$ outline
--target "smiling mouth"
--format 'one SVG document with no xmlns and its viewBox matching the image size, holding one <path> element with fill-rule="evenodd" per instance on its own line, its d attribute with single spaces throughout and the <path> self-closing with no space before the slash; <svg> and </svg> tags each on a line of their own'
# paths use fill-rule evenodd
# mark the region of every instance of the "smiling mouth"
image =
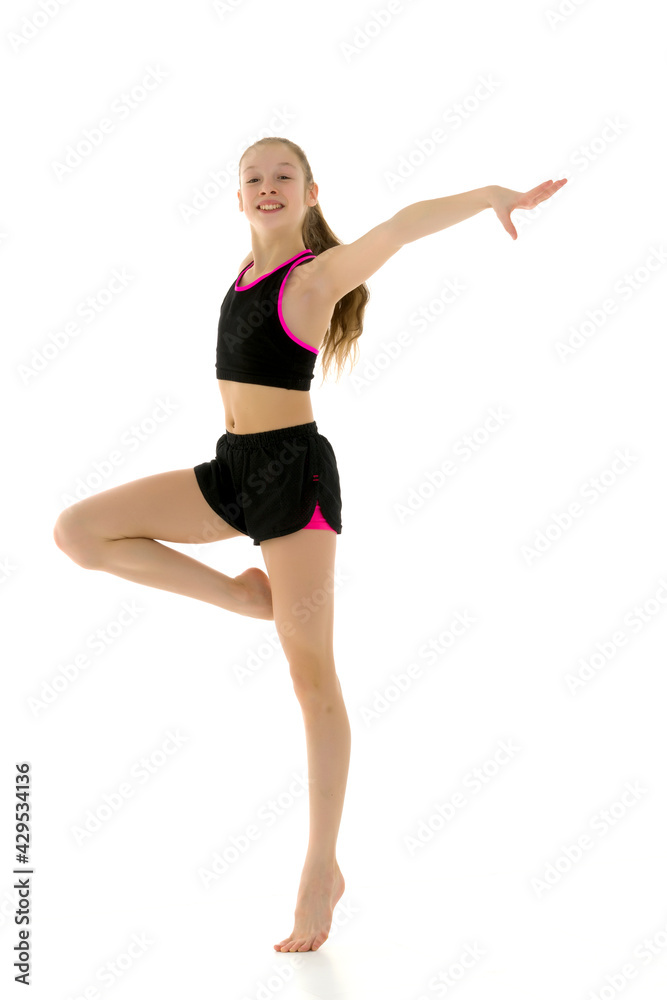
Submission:
<svg viewBox="0 0 667 1000">
<path fill-rule="evenodd" d="M 274 212 L 281 210 L 285 206 L 279 205 L 275 205 L 275 207 L 269 207 L 265 208 L 258 205 L 258 211 L 265 212 L 265 213 Z"/>
</svg>

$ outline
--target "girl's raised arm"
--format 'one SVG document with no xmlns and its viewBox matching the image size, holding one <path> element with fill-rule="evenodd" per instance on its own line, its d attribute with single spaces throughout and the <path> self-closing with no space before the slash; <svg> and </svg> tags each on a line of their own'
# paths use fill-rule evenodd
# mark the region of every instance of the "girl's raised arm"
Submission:
<svg viewBox="0 0 667 1000">
<path fill-rule="evenodd" d="M 518 236 L 509 216 L 516 209 L 531 209 L 541 202 L 549 198 L 566 183 L 566 178 L 555 182 L 549 180 L 524 193 L 493 185 L 450 196 L 417 202 L 399 210 L 394 216 L 370 230 L 356 241 L 330 248 L 318 255 L 318 286 L 335 302 L 364 282 L 382 266 L 401 246 L 449 227 L 475 215 L 487 207 L 493 208 L 502 225 L 514 240 Z"/>
</svg>

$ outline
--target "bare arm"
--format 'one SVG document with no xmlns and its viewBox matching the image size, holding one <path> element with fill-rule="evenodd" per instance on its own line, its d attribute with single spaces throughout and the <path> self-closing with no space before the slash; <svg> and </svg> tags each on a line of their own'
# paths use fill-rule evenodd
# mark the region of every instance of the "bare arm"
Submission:
<svg viewBox="0 0 667 1000">
<path fill-rule="evenodd" d="M 405 244 L 442 230 L 477 214 L 487 207 L 491 207 L 508 234 L 515 240 L 517 235 L 510 213 L 516 209 L 531 209 L 557 192 L 568 180 L 562 179 L 557 181 L 549 180 L 524 193 L 496 185 L 490 185 L 459 194 L 417 202 L 407 206 L 351 244 L 344 244 L 328 249 L 318 256 L 318 270 L 315 276 L 319 292 L 329 301 L 336 302 L 346 294 L 364 282 Z"/>
<path fill-rule="evenodd" d="M 491 205 L 491 187 L 484 187 L 466 193 L 413 203 L 400 210 L 393 216 L 372 229 L 351 244 L 344 244 L 328 249 L 318 256 L 318 269 L 314 276 L 319 292 L 330 302 L 336 302 L 350 291 L 365 281 L 405 244 L 441 230 L 476 214 Z"/>
<path fill-rule="evenodd" d="M 449 227 L 477 214 L 486 208 L 491 207 L 491 185 L 462 193 L 413 203 L 398 211 L 391 219 L 396 237 L 401 246 Z"/>
</svg>

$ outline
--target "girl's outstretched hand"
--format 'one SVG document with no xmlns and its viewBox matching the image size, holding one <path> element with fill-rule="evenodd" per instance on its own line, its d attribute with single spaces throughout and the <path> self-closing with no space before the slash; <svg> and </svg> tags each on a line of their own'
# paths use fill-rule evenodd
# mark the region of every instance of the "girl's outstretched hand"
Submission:
<svg viewBox="0 0 667 1000">
<path fill-rule="evenodd" d="M 491 205 L 503 226 L 513 239 L 517 239 L 517 232 L 510 218 L 511 212 L 517 209 L 533 209 L 536 205 L 552 196 L 566 183 L 568 179 L 563 179 L 556 181 L 548 180 L 527 192 L 523 193 L 495 185 L 491 185 L 489 197 Z"/>
</svg>

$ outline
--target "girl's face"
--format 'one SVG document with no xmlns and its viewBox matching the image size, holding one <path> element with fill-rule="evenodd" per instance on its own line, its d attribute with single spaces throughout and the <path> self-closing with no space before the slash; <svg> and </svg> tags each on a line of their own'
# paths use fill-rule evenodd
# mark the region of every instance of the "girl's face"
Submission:
<svg viewBox="0 0 667 1000">
<path fill-rule="evenodd" d="M 282 145 L 268 145 L 248 151 L 242 162 L 240 174 L 239 206 L 252 226 L 266 228 L 299 228 L 302 223 L 306 208 L 317 203 L 317 185 L 313 185 L 312 190 L 305 201 L 303 196 L 304 179 L 302 169 L 298 163 L 298 158 Z M 282 207 L 267 210 L 259 207 L 264 202 L 279 203 Z"/>
</svg>

